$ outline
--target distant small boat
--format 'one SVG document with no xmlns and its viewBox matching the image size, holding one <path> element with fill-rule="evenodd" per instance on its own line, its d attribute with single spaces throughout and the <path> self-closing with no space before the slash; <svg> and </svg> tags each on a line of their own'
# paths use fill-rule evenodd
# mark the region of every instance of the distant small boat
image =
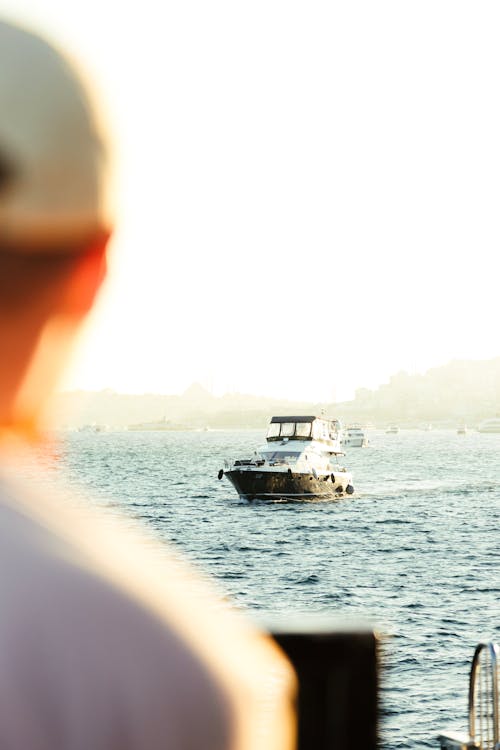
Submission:
<svg viewBox="0 0 500 750">
<path fill-rule="evenodd" d="M 353 424 L 345 426 L 341 444 L 345 447 L 367 447 L 369 443 L 362 425 Z"/>
<path fill-rule="evenodd" d="M 91 423 L 93 424 L 89 424 L 81 425 L 78 429 L 79 432 L 90 433 L 96 433 L 104 431 L 106 431 L 105 426 L 99 425 L 95 423 Z"/>
<path fill-rule="evenodd" d="M 389 425 L 386 430 L 386 434 L 398 434 L 400 430 L 399 426 L 392 424 L 393 425 Z"/>
<path fill-rule="evenodd" d="M 478 427 L 478 431 L 482 433 L 500 433 L 500 417 L 495 417 L 484 420 L 480 423 Z"/>
<path fill-rule="evenodd" d="M 465 424 L 460 424 L 457 429 L 457 434 L 460 435 L 465 435 L 467 432 L 467 428 Z"/>
</svg>

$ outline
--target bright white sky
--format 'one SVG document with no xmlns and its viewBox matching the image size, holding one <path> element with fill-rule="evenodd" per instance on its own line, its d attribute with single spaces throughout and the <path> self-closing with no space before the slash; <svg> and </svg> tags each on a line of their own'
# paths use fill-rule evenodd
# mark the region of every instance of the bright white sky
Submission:
<svg viewBox="0 0 500 750">
<path fill-rule="evenodd" d="M 111 275 L 66 386 L 93 389 L 109 387 L 122 392 L 180 392 L 197 379 L 220 393 L 229 390 L 313 400 L 349 397 L 357 386 L 374 387 L 400 369 L 421 371 L 454 358 L 487 358 L 499 355 L 500 141 L 500 3 L 441 0 L 361 2 L 357 0 L 171 0 L 137 3 L 53 0 L 0 0 L 2 14 L 30 23 L 68 47 L 96 74 L 116 131 L 119 162 L 118 218 Z"/>
</svg>

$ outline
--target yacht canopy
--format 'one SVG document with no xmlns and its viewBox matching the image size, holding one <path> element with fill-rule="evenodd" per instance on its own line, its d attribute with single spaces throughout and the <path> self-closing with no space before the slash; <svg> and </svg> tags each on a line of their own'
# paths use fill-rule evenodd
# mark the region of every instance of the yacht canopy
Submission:
<svg viewBox="0 0 500 750">
<path fill-rule="evenodd" d="M 314 421 L 318 417 L 314 416 L 273 416 L 271 419 L 271 423 L 283 423 L 292 422 L 297 423 L 297 422 L 301 423 L 305 423 Z"/>
</svg>

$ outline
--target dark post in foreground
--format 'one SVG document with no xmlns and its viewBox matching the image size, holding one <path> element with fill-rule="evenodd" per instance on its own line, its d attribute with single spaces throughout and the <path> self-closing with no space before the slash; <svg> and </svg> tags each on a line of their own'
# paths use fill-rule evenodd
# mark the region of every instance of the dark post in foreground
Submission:
<svg viewBox="0 0 500 750">
<path fill-rule="evenodd" d="M 377 695 L 378 689 L 377 650 L 378 639 L 373 631 L 336 631 L 291 632 L 274 630 L 273 636 L 294 665 L 299 681 L 298 708 L 298 750 L 374 750 L 377 746 Z"/>
</svg>

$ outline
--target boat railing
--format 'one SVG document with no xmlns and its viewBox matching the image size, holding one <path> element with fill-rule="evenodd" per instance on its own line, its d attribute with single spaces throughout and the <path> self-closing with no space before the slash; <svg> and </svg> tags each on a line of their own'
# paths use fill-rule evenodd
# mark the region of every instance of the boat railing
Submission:
<svg viewBox="0 0 500 750">
<path fill-rule="evenodd" d="M 265 464 L 265 460 L 262 458 L 255 457 L 248 459 L 224 459 L 223 463 L 224 469 L 228 471 L 232 469 L 237 468 L 249 466 L 262 466 Z"/>
<path fill-rule="evenodd" d="M 468 748 L 476 748 L 480 750 L 500 750 L 499 699 L 499 688 L 498 684 L 499 676 L 500 648 L 496 643 L 480 643 L 475 650 L 471 666 L 469 682 L 468 715 L 468 735 L 452 732 L 439 735 L 440 743 L 442 750 L 464 750 Z"/>
</svg>

